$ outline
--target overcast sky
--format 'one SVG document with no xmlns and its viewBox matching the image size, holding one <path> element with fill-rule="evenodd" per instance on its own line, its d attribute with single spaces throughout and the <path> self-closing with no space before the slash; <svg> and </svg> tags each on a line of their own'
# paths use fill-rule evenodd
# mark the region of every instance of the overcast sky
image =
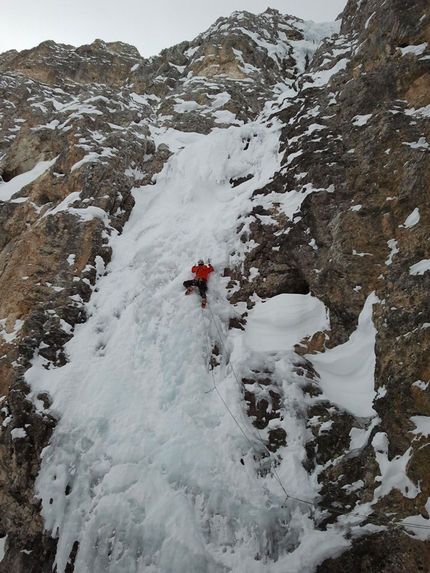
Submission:
<svg viewBox="0 0 430 573">
<path fill-rule="evenodd" d="M 107 42 L 119 40 L 136 46 L 143 57 L 147 57 L 158 54 L 161 50 L 185 40 L 191 40 L 204 31 L 221 16 L 229 16 L 234 10 L 246 10 L 257 14 L 265 11 L 267 7 L 275 8 L 284 14 L 294 15 L 306 20 L 323 21 L 334 21 L 346 4 L 346 0 L 0 0 L 0 16 L 2 24 L 0 35 L 0 53 L 12 49 L 22 50 L 33 47 L 48 39 L 75 46 L 91 43 L 94 39 L 99 38 Z"/>
</svg>

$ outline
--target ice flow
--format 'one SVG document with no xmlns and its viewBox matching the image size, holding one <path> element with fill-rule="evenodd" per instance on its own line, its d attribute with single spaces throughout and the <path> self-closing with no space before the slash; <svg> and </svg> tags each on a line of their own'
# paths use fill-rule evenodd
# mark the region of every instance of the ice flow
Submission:
<svg viewBox="0 0 430 573">
<path fill-rule="evenodd" d="M 63 573 L 74 546 L 78 548 L 74 568 L 81 573 L 214 573 L 311 572 L 318 561 L 348 542 L 334 529 L 315 531 L 312 518 L 312 506 L 286 499 L 280 481 L 291 495 L 313 502 L 318 486 L 303 468 L 305 432 L 293 370 L 291 350 L 259 351 L 238 330 L 228 331 L 228 321 L 235 311 L 226 300 L 226 284 L 221 275 L 224 266 L 239 263 L 247 246 L 236 239 L 237 217 L 248 212 L 251 193 L 269 182 L 281 162 L 278 149 L 280 125 L 259 122 L 212 131 L 207 135 L 169 131 L 162 135 L 174 153 L 153 185 L 134 189 L 136 205 L 122 235 L 112 238 L 113 259 L 87 306 L 90 320 L 76 328 L 75 336 L 66 347 L 70 362 L 64 367 L 47 371 L 40 356 L 26 375 L 34 391 L 48 390 L 54 399 L 52 409 L 60 418 L 50 444 L 45 450 L 37 487 L 47 528 L 58 538 L 57 569 Z M 274 474 L 269 465 L 261 472 L 262 447 L 253 424 L 247 416 L 238 377 L 251 364 L 263 366 L 268 360 L 283 387 L 287 443 Z M 216 271 L 210 279 L 207 310 L 201 310 L 197 295 L 183 297 L 182 281 L 190 277 L 190 267 L 198 258 L 210 256 Z M 222 347 L 221 363 L 213 371 L 208 367 L 213 343 Z M 229 180 L 251 174 L 253 178 L 233 189 Z"/>
</svg>

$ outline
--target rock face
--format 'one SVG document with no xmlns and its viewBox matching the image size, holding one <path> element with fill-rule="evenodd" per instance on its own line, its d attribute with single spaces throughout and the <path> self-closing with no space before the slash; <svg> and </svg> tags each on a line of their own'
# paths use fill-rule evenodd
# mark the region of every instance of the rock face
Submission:
<svg viewBox="0 0 430 573">
<path fill-rule="evenodd" d="M 391 507 L 397 519 L 411 515 L 428 516 L 428 459 L 427 436 L 420 434 L 413 438 L 412 416 L 429 416 L 428 382 L 429 314 L 429 274 L 419 270 L 419 261 L 428 261 L 429 135 L 429 5 L 425 2 L 348 3 L 339 36 L 324 43 L 299 81 L 300 89 L 295 102 L 276 115 L 287 126 L 284 131 L 284 167 L 270 186 L 255 194 L 253 211 L 242 224 L 251 230 L 247 238 L 260 245 L 247 255 L 242 287 L 233 294 L 234 300 L 248 300 L 252 291 L 265 298 L 283 292 L 313 292 L 330 310 L 332 328 L 325 343 L 327 348 L 345 342 L 356 327 L 359 314 L 368 295 L 374 291 L 379 299 L 372 312 L 377 330 L 375 384 L 377 395 L 374 406 L 380 420 L 359 450 L 349 451 L 350 431 L 363 423 L 343 412 L 329 413 L 332 404 L 311 403 L 307 417 L 319 417 L 319 428 L 331 419 L 330 431 L 312 427 L 312 438 L 308 444 L 309 464 L 322 467 L 319 476 L 324 505 L 347 509 L 359 502 L 373 501 L 375 513 L 383 516 Z M 378 535 L 378 542 L 385 552 L 369 551 L 370 541 L 360 541 L 335 564 L 332 559 L 318 571 L 418 571 L 428 556 L 429 547 L 398 532 Z M 375 494 L 381 469 L 377 460 L 381 453 L 393 462 L 407 456 L 407 474 L 421 491 L 411 499 L 394 488 L 381 499 Z M 295 220 L 284 221 L 280 202 L 285 191 L 297 191 L 305 196 Z M 246 275 L 252 267 L 260 269 L 258 275 L 250 284 Z M 268 209 L 266 196 L 274 191 L 278 197 Z M 263 227 L 264 216 L 271 216 L 270 226 Z M 347 495 L 351 482 L 361 484 Z M 329 74 L 329 83 L 322 79 Z"/>
<path fill-rule="evenodd" d="M 44 530 L 34 487 L 42 453 L 56 424 L 48 394 L 33 395 L 22 377 L 36 355 L 45 358 L 45 368 L 61 367 L 68 360 L 63 345 L 72 338 L 75 326 L 86 320 L 85 306 L 111 257 L 110 236 L 120 233 L 134 206 L 132 188 L 151 183 L 171 153 L 158 134 L 167 128 L 204 133 L 255 119 L 260 113 L 282 123 L 283 165 L 271 183 L 253 195 L 248 214 L 238 222 L 237 235 L 248 248 L 241 267 L 224 270 L 230 278 L 231 302 L 245 301 L 250 309 L 254 292 L 263 299 L 284 293 L 314 294 L 330 309 L 331 329 L 296 348 L 309 433 L 306 468 L 317 473 L 324 516 L 320 524 L 323 529 L 361 504 L 372 503 L 376 523 L 387 528 L 373 535 L 368 527 L 342 556 L 323 562 L 317 571 L 410 572 L 424 570 L 429 560 L 430 544 L 408 536 L 398 523 L 413 514 L 428 519 L 430 489 L 428 436 L 415 430 L 413 416 L 430 416 L 428 351 L 430 315 L 429 275 L 430 103 L 430 9 L 427 0 L 350 0 L 344 11 L 340 30 L 308 25 L 270 9 L 259 17 L 242 11 L 217 21 L 207 32 L 145 61 L 131 45 L 98 41 L 78 48 L 46 42 L 31 50 L 0 54 L 1 83 L 0 184 L 0 388 L 3 422 L 0 438 L 0 536 L 7 536 L 6 554 L 0 572 L 52 571 L 56 541 Z M 376 328 L 375 409 L 377 415 L 372 424 L 319 398 L 318 376 L 308 359 L 312 353 L 344 344 L 355 330 L 365 302 L 374 292 L 373 319 Z M 281 390 L 269 369 L 243 379 L 245 403 L 259 430 L 282 415 Z M 394 488 L 382 495 L 378 490 L 382 456 L 389 464 L 404 459 L 406 476 L 418 487 L 416 496 Z M 281 455 L 287 437 L 279 427 L 269 433 L 268 448 Z M 283 207 L 286 192 L 297 193 L 297 209 L 291 218 Z M 356 429 L 367 434 L 360 446 L 351 451 L 351 436 Z M 247 180 L 231 180 L 233 188 Z"/>
</svg>

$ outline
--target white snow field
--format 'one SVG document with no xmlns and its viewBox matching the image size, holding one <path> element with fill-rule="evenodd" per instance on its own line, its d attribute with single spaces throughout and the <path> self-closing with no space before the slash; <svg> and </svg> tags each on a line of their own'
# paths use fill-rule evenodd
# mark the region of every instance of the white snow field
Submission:
<svg viewBox="0 0 430 573">
<path fill-rule="evenodd" d="M 248 331 L 228 330 L 228 319 L 245 308 L 233 308 L 226 299 L 226 280 L 222 276 L 223 267 L 239 263 L 246 247 L 236 238 L 237 219 L 248 213 L 252 192 L 269 182 L 281 162 L 278 150 L 280 125 L 260 122 L 214 130 L 208 135 L 170 131 L 159 135 L 175 152 L 153 185 L 135 189 L 136 205 L 122 235 L 112 238 L 113 259 L 87 306 L 90 320 L 76 328 L 75 336 L 66 347 L 71 362 L 62 368 L 46 370 L 40 356 L 26 375 L 35 393 L 47 389 L 53 397 L 52 411 L 61 419 L 45 452 L 37 484 L 47 528 L 59 537 L 57 560 L 58 573 L 63 573 L 75 541 L 80 543 L 74 570 L 81 573 L 311 573 L 325 557 L 336 555 L 349 544 L 338 525 L 329 526 L 326 531 L 316 531 L 313 520 L 318 487 L 315 476 L 304 471 L 306 428 L 292 345 L 328 325 L 328 317 L 324 305 L 309 295 L 282 295 L 267 302 L 259 301 L 248 317 Z M 287 446 L 281 448 L 270 472 L 261 472 L 264 431 L 257 432 L 247 414 L 240 384 L 241 377 L 268 367 L 284 393 L 285 419 L 275 422 L 287 431 Z M 208 307 L 202 311 L 198 295 L 184 296 L 183 280 L 191 278 L 190 267 L 201 257 L 210 257 L 215 269 L 209 281 Z M 221 349 L 221 364 L 211 371 L 209 361 L 213 343 Z M 230 177 L 243 177 L 251 173 L 255 177 L 232 189 Z M 371 406 L 371 392 L 366 393 L 369 403 L 361 405 L 367 416 Z M 372 340 L 366 347 L 370 365 L 373 354 Z M 331 392 L 332 377 L 326 384 Z"/>
</svg>

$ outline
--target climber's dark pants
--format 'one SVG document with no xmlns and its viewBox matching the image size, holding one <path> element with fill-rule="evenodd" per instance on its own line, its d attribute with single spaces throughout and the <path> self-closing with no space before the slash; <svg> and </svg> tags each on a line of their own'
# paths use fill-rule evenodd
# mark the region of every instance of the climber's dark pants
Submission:
<svg viewBox="0 0 430 573">
<path fill-rule="evenodd" d="M 202 298 L 206 298 L 207 286 L 207 281 L 204 281 L 206 280 L 199 278 L 198 278 L 190 280 L 186 281 L 185 280 L 183 284 L 185 288 L 193 287 L 193 286 L 198 288 L 201 296 Z"/>
</svg>

